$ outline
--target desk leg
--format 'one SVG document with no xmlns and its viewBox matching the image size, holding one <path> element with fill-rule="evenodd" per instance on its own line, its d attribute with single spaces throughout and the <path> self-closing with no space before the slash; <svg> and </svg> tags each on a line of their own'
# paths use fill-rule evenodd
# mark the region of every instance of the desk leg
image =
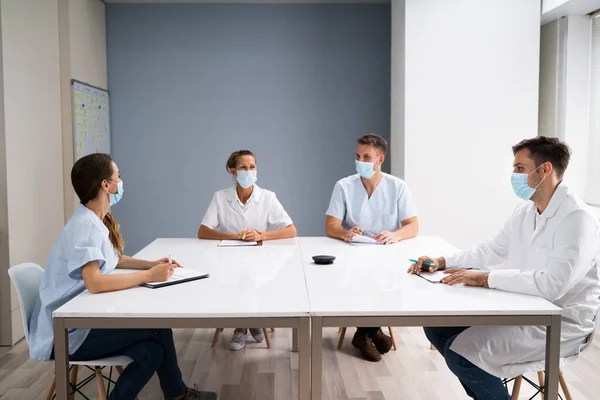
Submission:
<svg viewBox="0 0 600 400">
<path fill-rule="evenodd" d="M 297 339 L 297 348 L 299 351 L 298 359 L 299 365 L 299 400 L 309 400 L 310 398 L 310 340 L 310 317 L 305 317 L 303 318 L 299 318 L 299 329 L 294 329 L 294 335 L 298 334 Z"/>
<path fill-rule="evenodd" d="M 298 352 L 299 333 L 299 329 L 297 328 L 293 328 L 292 331 L 292 352 Z"/>
<path fill-rule="evenodd" d="M 560 314 L 555 316 L 552 316 L 551 325 L 547 327 L 546 348 L 545 371 L 545 400 L 558 400 L 559 375 L 560 373 L 560 348 L 561 326 L 561 318 Z"/>
<path fill-rule="evenodd" d="M 64 320 L 61 318 L 54 318 L 54 353 L 55 359 L 56 399 L 61 400 L 66 400 L 67 396 L 70 391 L 68 376 L 68 357 L 69 359 L 68 351 L 67 332 L 64 326 Z"/>
<path fill-rule="evenodd" d="M 321 317 L 313 317 L 311 323 L 312 323 L 311 354 L 311 400 L 322 400 L 322 362 L 323 340 L 323 322 Z"/>
</svg>

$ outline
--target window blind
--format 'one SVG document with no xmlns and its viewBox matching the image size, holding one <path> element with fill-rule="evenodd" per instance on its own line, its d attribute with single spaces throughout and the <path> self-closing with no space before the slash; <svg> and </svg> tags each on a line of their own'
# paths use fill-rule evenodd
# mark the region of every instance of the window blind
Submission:
<svg viewBox="0 0 600 400">
<path fill-rule="evenodd" d="M 590 109 L 590 127 L 587 178 L 587 185 L 585 195 L 585 200 L 588 204 L 600 206 L 600 13 L 596 13 L 592 18 L 591 68 Z"/>
</svg>

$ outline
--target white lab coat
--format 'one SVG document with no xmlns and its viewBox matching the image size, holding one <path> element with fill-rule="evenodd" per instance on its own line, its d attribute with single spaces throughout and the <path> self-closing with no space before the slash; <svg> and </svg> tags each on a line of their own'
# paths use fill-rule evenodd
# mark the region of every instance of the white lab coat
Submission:
<svg viewBox="0 0 600 400">
<path fill-rule="evenodd" d="M 203 219 L 202 224 L 213 230 L 232 233 L 241 232 L 247 229 L 257 229 L 260 231 L 273 231 L 285 228 L 293 223 L 291 219 L 277 198 L 274 192 L 266 190 L 254 185 L 253 193 L 246 204 L 242 204 L 237 194 L 236 186 L 221 190 L 215 193 Z"/>
<path fill-rule="evenodd" d="M 570 191 L 566 185 L 560 183 L 545 211 L 540 216 L 534 203 L 530 201 L 517 207 L 496 237 L 470 249 L 445 257 L 448 267 L 463 265 L 480 269 L 504 263 L 507 268 L 490 271 L 489 288 L 542 297 L 563 309 L 561 337 L 561 357 L 563 364 L 575 359 L 587 344 L 588 337 L 595 330 L 595 318 L 600 302 L 600 223 L 587 206 Z M 465 330 L 453 342 L 451 349 L 487 372 L 498 377 L 512 377 L 535 370 L 545 360 L 545 327 L 531 326 L 477 326 Z"/>
</svg>

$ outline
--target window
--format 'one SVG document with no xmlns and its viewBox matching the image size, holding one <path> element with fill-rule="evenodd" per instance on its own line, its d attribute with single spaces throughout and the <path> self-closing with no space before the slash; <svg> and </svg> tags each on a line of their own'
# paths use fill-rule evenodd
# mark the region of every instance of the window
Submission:
<svg viewBox="0 0 600 400">
<path fill-rule="evenodd" d="M 596 13 L 592 18 L 591 68 L 590 76 L 591 80 L 590 101 L 590 129 L 587 180 L 587 184 L 585 196 L 585 201 L 590 205 L 600 206 L 600 13 Z"/>
</svg>

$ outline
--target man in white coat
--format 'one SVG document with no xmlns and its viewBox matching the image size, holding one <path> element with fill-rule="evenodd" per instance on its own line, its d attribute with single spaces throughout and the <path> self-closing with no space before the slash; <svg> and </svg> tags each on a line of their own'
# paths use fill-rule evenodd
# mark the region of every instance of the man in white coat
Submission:
<svg viewBox="0 0 600 400">
<path fill-rule="evenodd" d="M 441 282 L 451 285 L 460 284 L 477 286 L 542 297 L 562 308 L 561 358 L 574 359 L 588 343 L 589 336 L 595 329 L 595 319 L 600 303 L 600 224 L 589 208 L 561 182 L 570 158 L 570 148 L 556 138 L 536 137 L 521 142 L 513 147 L 514 169 L 511 180 L 515 195 L 527 201 L 516 208 L 512 215 L 494 238 L 467 250 L 437 258 L 421 257 L 417 263 L 412 265 L 408 272 L 418 274 L 423 270 L 446 269 L 447 276 Z M 532 365 L 545 359 L 545 327 L 533 326 L 478 326 L 450 328 L 425 328 L 426 336 L 444 357 L 449 368 L 458 378 L 470 397 L 477 400 L 506 399 L 510 396 L 499 377 L 513 377 L 529 371 Z M 488 271 L 477 271 L 503 262 L 507 268 Z M 464 265 L 475 269 L 450 268 Z M 426 260 L 436 266 L 423 265 Z"/>
</svg>

